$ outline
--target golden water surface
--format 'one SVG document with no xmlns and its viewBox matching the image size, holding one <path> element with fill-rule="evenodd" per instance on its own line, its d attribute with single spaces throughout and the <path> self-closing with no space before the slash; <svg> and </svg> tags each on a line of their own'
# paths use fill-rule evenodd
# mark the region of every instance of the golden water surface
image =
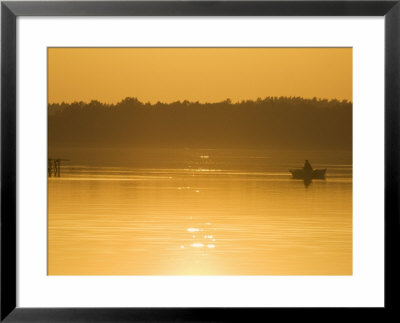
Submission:
<svg viewBox="0 0 400 323">
<path fill-rule="evenodd" d="M 290 159 L 265 152 L 244 152 L 218 153 L 207 150 L 192 150 L 182 155 L 182 162 L 176 165 L 161 162 L 147 163 L 153 167 L 134 166 L 64 165 L 60 178 L 48 178 L 48 275 L 352 275 L 352 178 L 351 153 L 339 158 L 326 156 L 312 165 L 316 168 L 328 168 L 327 180 L 314 180 L 308 187 L 303 181 L 291 179 L 288 169 L 303 166 L 302 154 Z"/>
</svg>

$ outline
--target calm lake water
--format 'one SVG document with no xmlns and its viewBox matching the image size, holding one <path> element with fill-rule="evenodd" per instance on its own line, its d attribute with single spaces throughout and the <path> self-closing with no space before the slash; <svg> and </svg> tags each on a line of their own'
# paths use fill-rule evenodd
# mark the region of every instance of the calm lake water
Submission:
<svg viewBox="0 0 400 323">
<path fill-rule="evenodd" d="M 138 151 L 122 154 L 121 160 L 103 158 L 102 162 L 79 156 L 63 164 L 61 178 L 49 178 L 48 185 L 48 274 L 53 275 L 352 275 L 352 152 L 278 152 L 247 150 L 184 149 L 186 150 Z M 314 168 L 328 168 L 326 180 L 314 180 L 308 187 L 302 180 L 292 180 L 288 169 L 302 167 L 305 159 L 309 159 Z"/>
</svg>

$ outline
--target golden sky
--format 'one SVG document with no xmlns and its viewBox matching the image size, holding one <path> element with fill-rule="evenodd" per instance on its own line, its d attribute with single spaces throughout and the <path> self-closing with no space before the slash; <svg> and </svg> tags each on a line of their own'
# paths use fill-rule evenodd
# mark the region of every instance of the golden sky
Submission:
<svg viewBox="0 0 400 323">
<path fill-rule="evenodd" d="M 352 101 L 352 48 L 347 48 L 48 48 L 48 95 L 49 103 L 97 100 L 108 103 L 116 103 L 126 97 L 136 97 L 143 102 L 170 102 L 184 100 L 206 102 L 217 102 L 230 98 L 233 102 L 267 96 L 300 96 L 308 98 L 346 99 Z"/>
</svg>

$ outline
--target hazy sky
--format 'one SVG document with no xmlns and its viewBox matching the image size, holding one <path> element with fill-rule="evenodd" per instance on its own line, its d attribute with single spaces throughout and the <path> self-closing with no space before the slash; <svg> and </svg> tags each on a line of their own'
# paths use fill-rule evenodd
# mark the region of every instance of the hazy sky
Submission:
<svg viewBox="0 0 400 323">
<path fill-rule="evenodd" d="M 208 102 L 217 102 L 229 98 L 234 102 L 245 99 L 254 99 L 270 96 L 294 96 L 343 99 L 352 100 L 352 48 L 347 48 L 49 48 L 48 56 L 49 103 L 98 100 L 102 102 L 115 103 L 128 96 L 135 97 L 144 102 L 171 102 L 181 100 Z"/>
</svg>

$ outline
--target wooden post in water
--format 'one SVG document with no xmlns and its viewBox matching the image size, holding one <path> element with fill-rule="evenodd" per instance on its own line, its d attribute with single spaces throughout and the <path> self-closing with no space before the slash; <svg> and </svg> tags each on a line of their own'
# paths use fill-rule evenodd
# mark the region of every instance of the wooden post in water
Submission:
<svg viewBox="0 0 400 323">
<path fill-rule="evenodd" d="M 52 158 L 48 158 L 48 177 L 52 177 L 52 176 L 56 177 L 60 177 L 61 175 L 61 161 L 70 161 L 67 159 L 59 159 L 61 158 L 56 159 Z"/>
<path fill-rule="evenodd" d="M 61 160 L 57 159 L 54 161 L 55 165 L 55 176 L 60 177 L 60 161 Z"/>
<path fill-rule="evenodd" d="M 52 163 L 52 159 L 48 158 L 48 177 L 51 177 L 52 175 L 53 170 Z"/>
</svg>

